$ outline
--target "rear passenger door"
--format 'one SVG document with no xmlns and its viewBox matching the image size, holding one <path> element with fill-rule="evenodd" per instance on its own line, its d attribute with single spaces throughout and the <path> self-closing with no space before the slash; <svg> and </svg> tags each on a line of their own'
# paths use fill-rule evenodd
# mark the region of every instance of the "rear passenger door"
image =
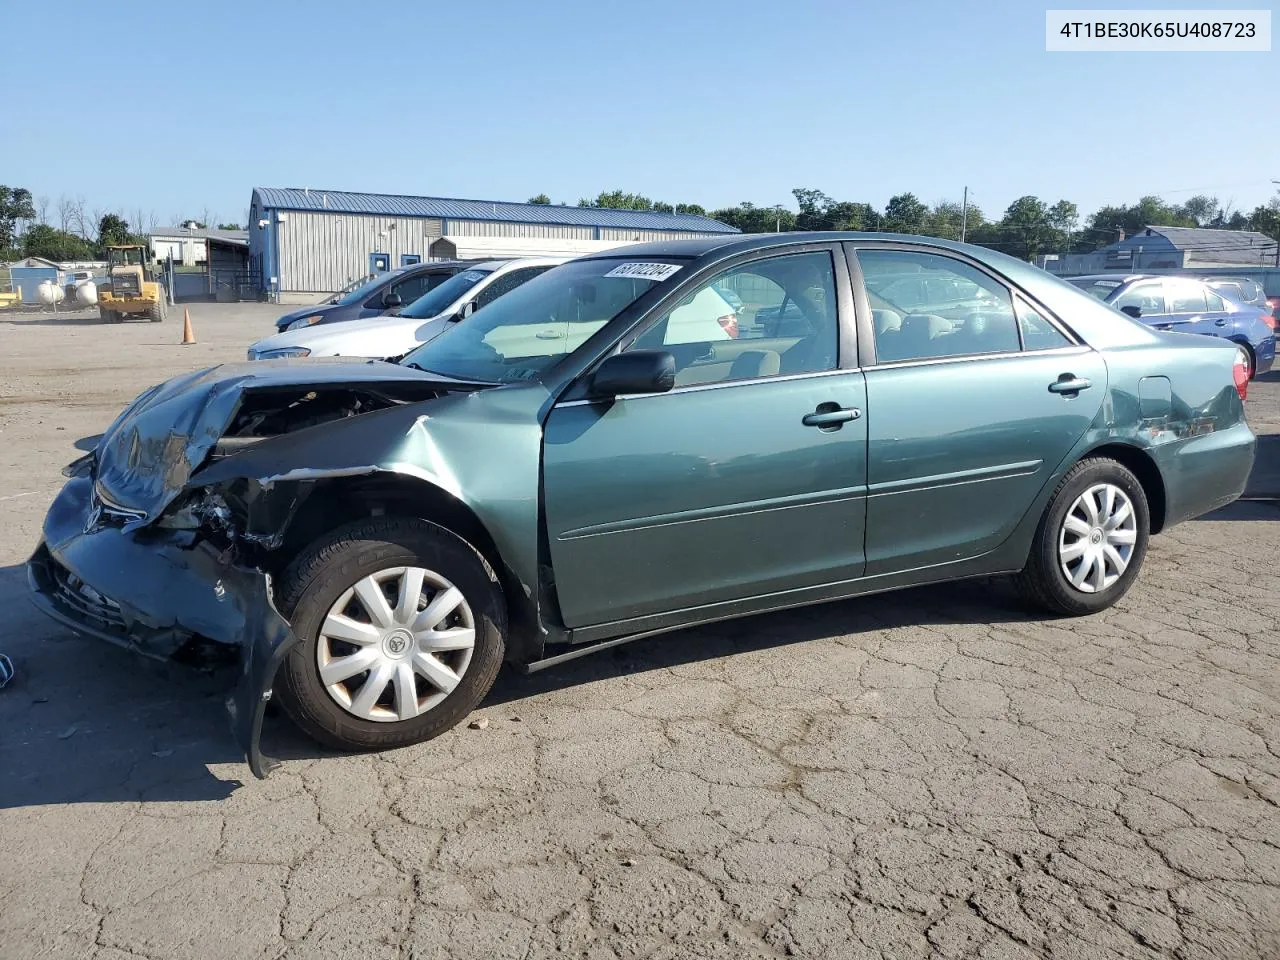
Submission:
<svg viewBox="0 0 1280 960">
<path fill-rule="evenodd" d="M 868 295 L 867 309 L 860 310 L 859 342 L 867 389 L 868 491 L 866 522 L 866 576 L 872 577 L 909 569 L 956 563 L 989 552 L 1007 538 L 1098 413 L 1107 389 L 1105 364 L 1099 355 L 1075 339 L 1044 309 L 963 255 L 896 245 L 860 246 L 848 243 L 853 280 L 874 288 L 877 276 L 918 270 L 923 277 L 958 280 L 957 289 L 973 290 L 970 301 L 952 304 L 951 317 L 914 313 L 888 296 Z"/>
<path fill-rule="evenodd" d="M 1169 307 L 1170 330 L 1213 336 L 1223 336 L 1230 333 L 1230 319 L 1223 299 L 1199 281 L 1180 278 L 1171 278 L 1164 281 Z"/>
</svg>

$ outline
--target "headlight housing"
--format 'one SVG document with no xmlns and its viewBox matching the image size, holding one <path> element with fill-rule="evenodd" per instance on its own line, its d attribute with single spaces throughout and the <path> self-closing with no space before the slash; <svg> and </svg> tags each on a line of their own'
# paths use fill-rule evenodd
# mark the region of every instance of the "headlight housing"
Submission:
<svg viewBox="0 0 1280 960">
<path fill-rule="evenodd" d="M 293 320 L 286 328 L 286 332 L 305 328 L 311 325 L 319 323 L 323 320 L 323 314 L 318 314 Z"/>
<path fill-rule="evenodd" d="M 259 350 L 250 347 L 247 356 L 249 360 L 263 360 L 296 357 L 308 357 L 311 351 L 304 347 L 285 347 L 273 349 Z"/>
</svg>

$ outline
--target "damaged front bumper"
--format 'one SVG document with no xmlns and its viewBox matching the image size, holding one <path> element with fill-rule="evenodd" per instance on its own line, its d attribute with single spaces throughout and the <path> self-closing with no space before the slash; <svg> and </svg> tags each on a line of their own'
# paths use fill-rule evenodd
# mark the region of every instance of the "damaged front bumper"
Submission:
<svg viewBox="0 0 1280 960">
<path fill-rule="evenodd" d="M 238 565 L 190 531 L 145 529 L 130 533 L 100 508 L 89 476 L 71 478 L 56 498 L 45 519 L 42 542 L 27 564 L 33 602 L 48 615 L 77 632 L 103 639 L 152 658 L 167 659 L 195 636 L 240 648 L 240 678 L 227 702 L 233 729 L 254 774 L 261 779 L 278 763 L 260 752 L 259 741 L 265 708 L 277 669 L 298 639 L 272 603 L 270 578 L 265 572 Z"/>
</svg>

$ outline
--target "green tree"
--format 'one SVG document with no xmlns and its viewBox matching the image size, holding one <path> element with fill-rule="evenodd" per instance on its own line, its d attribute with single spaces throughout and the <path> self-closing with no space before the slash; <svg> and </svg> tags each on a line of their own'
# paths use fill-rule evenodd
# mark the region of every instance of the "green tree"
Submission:
<svg viewBox="0 0 1280 960">
<path fill-rule="evenodd" d="M 1196 195 L 1172 209 L 1175 215 L 1179 220 L 1191 221 L 1188 225 L 1205 226 L 1212 222 L 1219 211 L 1220 206 L 1217 198 L 1204 195 Z"/>
<path fill-rule="evenodd" d="M 886 206 L 881 226 L 885 231 L 908 234 L 923 234 L 929 209 L 912 193 L 908 192 L 891 197 Z"/>
<path fill-rule="evenodd" d="M 583 198 L 578 201 L 578 206 L 583 207 L 614 209 L 653 210 L 653 203 L 650 199 L 639 194 L 625 192 L 619 189 L 602 192 L 594 199 Z"/>
<path fill-rule="evenodd" d="M 545 193 L 541 193 L 529 198 L 526 202 L 530 204 L 543 205 L 551 205 L 551 200 Z"/>
<path fill-rule="evenodd" d="M 12 248 L 17 234 L 18 221 L 32 221 L 36 215 L 30 191 L 22 187 L 11 188 L 0 184 L 0 249 Z"/>
<path fill-rule="evenodd" d="M 652 204 L 652 211 L 657 212 L 671 214 L 675 212 L 675 209 L 673 205 L 662 201 L 657 201 Z"/>
<path fill-rule="evenodd" d="M 1250 228 L 1280 242 L 1280 192 L 1266 204 L 1258 206 L 1250 216 Z"/>
<path fill-rule="evenodd" d="M 772 207 L 757 207 L 749 202 L 744 202 L 735 207 L 718 209 L 711 214 L 713 218 L 736 228 L 745 233 L 771 233 L 778 229 L 789 231 L 796 229 L 796 214 L 784 208 L 780 211 Z"/>
<path fill-rule="evenodd" d="M 679 203 L 675 205 L 675 213 L 682 214 L 705 216 L 707 212 L 705 208 L 699 204 Z"/>
<path fill-rule="evenodd" d="M 98 226 L 98 243 L 100 247 L 132 243 L 134 239 L 125 220 L 116 214 L 108 213 L 101 217 Z"/>
<path fill-rule="evenodd" d="M 35 224 L 28 229 L 23 237 L 23 255 L 40 257 L 57 261 L 72 261 L 93 259 L 94 251 L 86 241 L 72 233 L 56 229 L 44 224 Z"/>
<path fill-rule="evenodd" d="M 219 223 L 216 229 L 223 230 L 228 230 L 237 231 L 247 229 L 244 227 L 235 223 Z"/>
</svg>

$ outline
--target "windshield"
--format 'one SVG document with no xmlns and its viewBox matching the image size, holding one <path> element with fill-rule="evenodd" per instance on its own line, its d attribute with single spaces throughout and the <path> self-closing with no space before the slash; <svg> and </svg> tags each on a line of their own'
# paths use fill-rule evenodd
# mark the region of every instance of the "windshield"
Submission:
<svg viewBox="0 0 1280 960">
<path fill-rule="evenodd" d="M 391 271 L 377 274 L 334 301 L 338 305 L 350 305 L 358 302 L 370 296 L 374 289 L 388 280 L 406 272 L 406 267 Z"/>
<path fill-rule="evenodd" d="M 399 316 L 411 318 L 431 318 L 437 316 L 459 297 L 478 283 L 492 271 L 479 269 L 470 269 L 452 275 L 438 274 L 430 276 L 428 292 L 401 310 Z"/>
<path fill-rule="evenodd" d="M 611 259 L 572 262 L 550 270 L 520 286 L 407 355 L 400 363 L 464 380 L 498 382 L 534 379 L 543 371 L 570 353 L 653 286 L 678 272 L 682 264 L 671 262 L 636 262 Z"/>
<path fill-rule="evenodd" d="M 1068 282 L 1074 285 L 1100 300 L 1105 301 L 1110 294 L 1121 285 L 1120 281 L 1107 279 L 1103 280 L 1082 278 L 1080 279 L 1068 279 Z"/>
</svg>

